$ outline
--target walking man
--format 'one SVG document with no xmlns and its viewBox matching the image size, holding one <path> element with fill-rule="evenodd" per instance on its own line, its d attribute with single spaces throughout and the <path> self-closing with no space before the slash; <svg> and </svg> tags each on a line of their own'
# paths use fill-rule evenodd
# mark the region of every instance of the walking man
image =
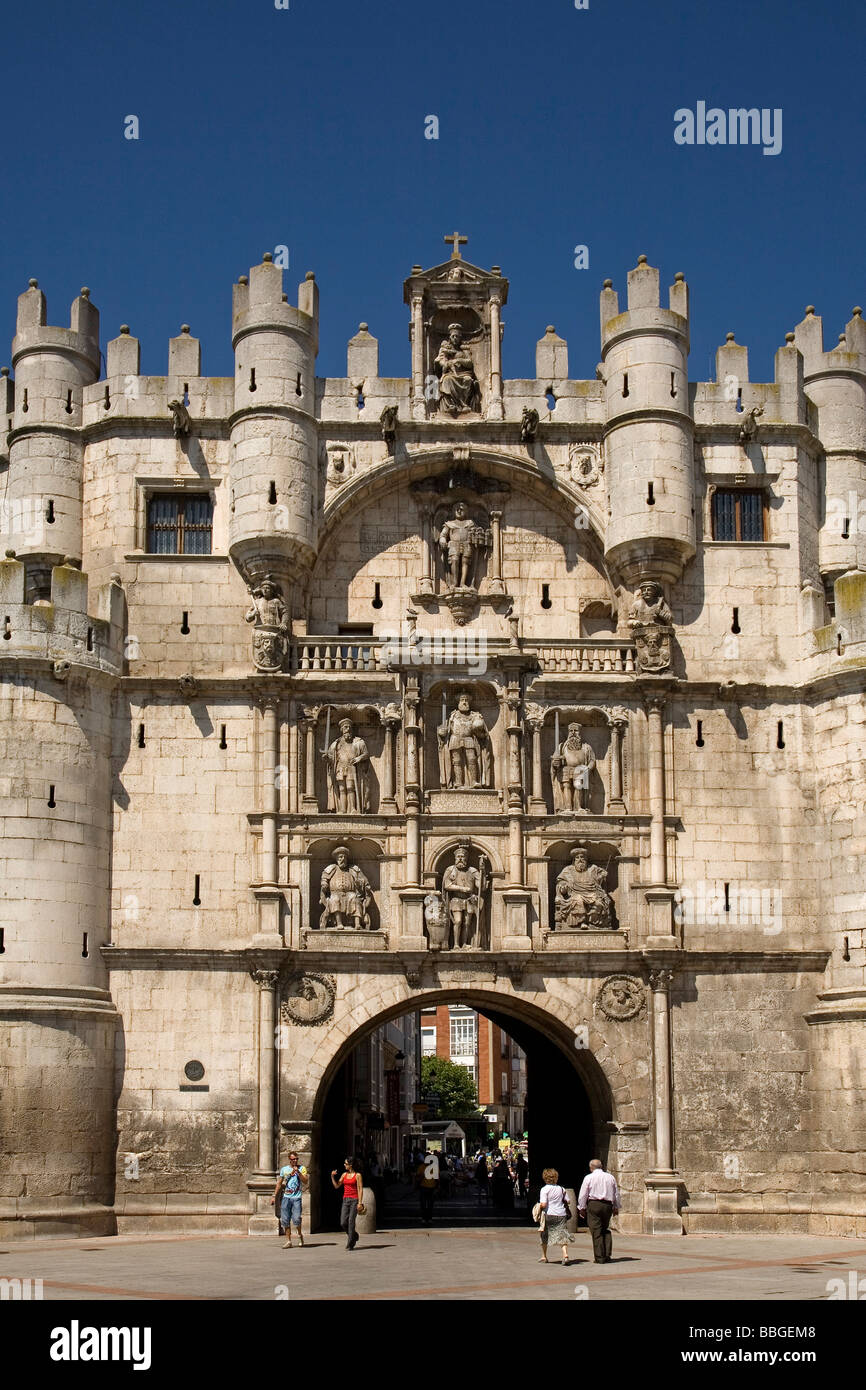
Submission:
<svg viewBox="0 0 866 1390">
<path fill-rule="evenodd" d="M 415 1177 L 415 1183 L 419 1193 L 422 1218 L 425 1224 L 432 1225 L 433 1219 L 433 1205 L 435 1197 L 440 1187 L 440 1168 L 438 1155 L 434 1152 L 424 1154 L 417 1166 Z"/>
<path fill-rule="evenodd" d="M 611 1218 L 618 1213 L 620 1205 L 618 1188 L 614 1177 L 604 1169 L 601 1159 L 593 1159 L 590 1163 L 590 1172 L 583 1180 L 577 1204 L 580 1216 L 586 1220 L 592 1237 L 595 1263 L 611 1263 L 612 1239 L 609 1229 Z"/>
<path fill-rule="evenodd" d="M 302 1228 L 302 1192 L 309 1184 L 309 1178 L 305 1167 L 299 1165 L 297 1153 L 293 1152 L 289 1155 L 288 1163 L 280 1168 L 277 1183 L 272 1201 L 278 1211 L 280 1223 L 287 1238 L 283 1248 L 292 1248 L 292 1225 L 296 1228 L 299 1245 L 303 1247 L 304 1243 Z M 281 1192 L 282 1198 L 278 1209 L 277 1204 Z"/>
</svg>

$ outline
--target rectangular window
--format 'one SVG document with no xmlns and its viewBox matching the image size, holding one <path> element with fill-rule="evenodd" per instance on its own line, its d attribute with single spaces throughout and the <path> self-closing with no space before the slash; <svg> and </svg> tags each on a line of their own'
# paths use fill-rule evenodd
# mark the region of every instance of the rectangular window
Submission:
<svg viewBox="0 0 866 1390">
<path fill-rule="evenodd" d="M 457 1060 L 468 1057 L 474 1058 L 476 1047 L 475 1016 L 470 1014 L 463 1016 L 451 1016 L 450 1021 L 450 1050 L 452 1059 Z"/>
<path fill-rule="evenodd" d="M 717 489 L 712 498 L 712 539 L 722 541 L 747 542 L 760 542 L 766 540 L 766 499 L 763 491 Z"/>
<path fill-rule="evenodd" d="M 424 1027 L 421 1030 L 421 1044 L 422 1056 L 436 1056 L 436 1029 Z"/>
<path fill-rule="evenodd" d="M 508 1074 L 505 1072 L 501 1072 L 501 1085 L 502 1101 L 506 1100 L 509 1087 L 508 1080 Z"/>
<path fill-rule="evenodd" d="M 178 492 L 168 494 L 154 493 L 148 498 L 147 528 L 147 553 L 160 554 L 204 555 L 212 553 L 212 536 L 213 502 L 208 494 Z"/>
</svg>

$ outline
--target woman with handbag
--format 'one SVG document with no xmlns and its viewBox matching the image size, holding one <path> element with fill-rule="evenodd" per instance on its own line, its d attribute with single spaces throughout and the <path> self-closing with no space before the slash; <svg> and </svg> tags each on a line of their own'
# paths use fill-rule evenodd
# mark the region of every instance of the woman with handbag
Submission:
<svg viewBox="0 0 866 1390">
<path fill-rule="evenodd" d="M 550 1241 L 561 1246 L 562 1252 L 562 1266 L 568 1266 L 568 1245 L 573 1242 L 573 1236 L 567 1229 L 567 1222 L 572 1217 L 565 1191 L 558 1183 L 558 1171 L 553 1168 L 545 1168 L 542 1175 L 544 1182 L 537 1205 L 540 1209 L 540 1234 L 542 1249 L 542 1255 L 539 1262 L 549 1263 L 547 1252 Z"/>
<path fill-rule="evenodd" d="M 347 1235 L 346 1250 L 353 1250 L 358 1241 L 359 1237 L 355 1228 L 357 1214 L 365 1215 L 365 1209 L 363 1205 L 363 1184 L 361 1172 L 355 1169 L 354 1158 L 350 1156 L 344 1160 L 344 1172 L 337 1178 L 337 1170 L 332 1170 L 331 1179 L 333 1187 L 338 1190 L 342 1189 L 341 1228 Z"/>
</svg>

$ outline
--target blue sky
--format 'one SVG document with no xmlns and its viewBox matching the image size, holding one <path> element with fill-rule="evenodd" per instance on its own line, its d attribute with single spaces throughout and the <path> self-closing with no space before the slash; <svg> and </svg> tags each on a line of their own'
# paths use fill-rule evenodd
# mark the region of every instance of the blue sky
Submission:
<svg viewBox="0 0 866 1390">
<path fill-rule="evenodd" d="M 287 11 L 268 0 L 80 0 L 4 6 L 0 90 L 4 134 L 0 202 L 0 362 L 8 362 L 17 295 L 35 275 L 49 297 L 49 320 L 65 324 L 70 299 L 87 283 L 102 314 L 103 344 L 126 321 L 141 339 L 143 371 L 164 373 L 168 339 L 186 321 L 202 340 L 205 373 L 231 374 L 230 284 L 267 250 L 288 245 L 290 298 L 307 269 L 315 269 L 321 292 L 320 376 L 345 373 L 345 342 L 363 319 L 380 340 L 383 375 L 410 374 L 403 281 L 414 261 L 430 267 L 449 255 L 442 235 L 456 229 L 470 237 L 464 256 L 483 266 L 499 264 L 511 283 L 503 351 L 506 376 L 534 375 L 534 344 L 550 322 L 569 340 L 571 376 L 593 377 L 598 355 L 598 293 L 605 276 L 621 291 L 640 251 L 661 268 L 664 286 L 683 269 L 692 293 L 691 379 L 707 379 L 715 347 L 730 329 L 751 348 L 752 379 L 772 377 L 772 354 L 810 302 L 818 307 L 831 346 L 855 303 L 866 304 L 863 59 L 866 13 L 862 0 L 672 3 L 668 0 L 593 0 L 580 12 L 571 0 L 455 0 L 437 5 L 410 0 L 291 0 Z M 709 106 L 783 109 L 783 151 L 770 158 L 759 147 L 677 146 L 673 112 L 701 101 Z M 124 140 L 124 117 L 140 119 L 140 139 Z M 576 244 L 589 246 L 589 269 L 573 268 Z M 424 139 L 425 116 L 439 117 L 439 140 Z"/>
</svg>

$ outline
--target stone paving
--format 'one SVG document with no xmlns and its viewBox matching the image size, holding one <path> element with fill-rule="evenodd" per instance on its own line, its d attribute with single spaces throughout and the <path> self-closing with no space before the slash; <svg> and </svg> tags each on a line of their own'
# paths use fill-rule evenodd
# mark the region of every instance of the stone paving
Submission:
<svg viewBox="0 0 866 1390">
<path fill-rule="evenodd" d="M 34 1241 L 0 1248 L 0 1279 L 41 1279 L 44 1300 L 331 1300 L 365 1301 L 486 1300 L 696 1300 L 709 1302 L 827 1300 L 834 1288 L 828 1281 L 842 1279 L 848 1299 L 860 1280 L 859 1297 L 866 1295 L 866 1240 L 799 1236 L 614 1236 L 613 1262 L 608 1266 L 593 1265 L 589 1235 L 584 1230 L 575 1238 L 570 1265 L 540 1265 L 538 1235 L 530 1229 L 450 1229 L 434 1227 L 429 1230 L 382 1231 L 362 1238 L 356 1250 L 347 1253 L 342 1235 L 326 1232 L 307 1237 L 307 1246 L 284 1251 L 281 1239 L 208 1236 L 121 1237 L 67 1241 Z"/>
</svg>

